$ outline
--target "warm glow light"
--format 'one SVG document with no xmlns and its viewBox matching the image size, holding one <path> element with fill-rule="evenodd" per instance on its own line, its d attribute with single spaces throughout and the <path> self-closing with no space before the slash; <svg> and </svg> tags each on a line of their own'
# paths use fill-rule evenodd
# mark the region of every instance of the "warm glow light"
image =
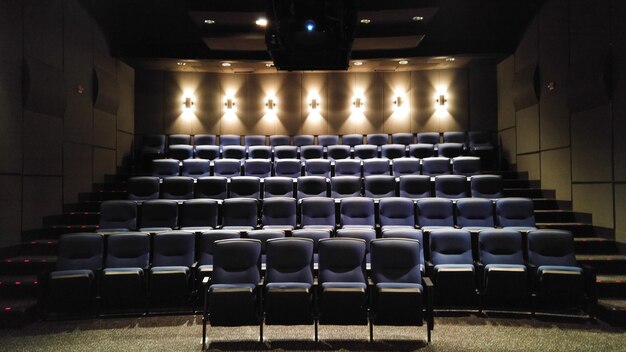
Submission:
<svg viewBox="0 0 626 352">
<path fill-rule="evenodd" d="M 215 20 L 210 19 L 206 19 L 205 18 L 204 23 L 209 25 L 211 24 L 215 24 Z"/>
<path fill-rule="evenodd" d="M 407 65 L 408 63 L 408 61 L 406 60 L 400 60 L 398 63 L 401 65 Z"/>
<path fill-rule="evenodd" d="M 358 112 L 362 112 L 364 109 L 365 102 L 365 98 L 362 96 L 358 95 L 353 98 L 353 111 Z"/>
<path fill-rule="evenodd" d="M 398 108 L 402 107 L 403 103 L 403 97 L 401 96 L 397 96 L 394 101 L 394 105 Z"/>
<path fill-rule="evenodd" d="M 307 98 L 309 102 L 308 107 L 309 105 L 309 109 L 308 109 L 310 113 L 314 112 L 318 112 L 320 108 L 321 99 L 318 93 L 314 92 L 315 93 L 310 93 Z"/>
<path fill-rule="evenodd" d="M 364 24 L 368 24 L 372 21 L 370 19 L 364 18 L 365 19 L 361 19 L 360 22 L 360 23 Z"/>
<path fill-rule="evenodd" d="M 227 62 L 223 62 L 221 65 L 221 66 L 226 67 L 230 67 L 231 65 L 231 63 Z"/>
<path fill-rule="evenodd" d="M 363 65 L 363 62 L 361 61 L 357 61 L 353 62 L 354 67 L 355 66 L 359 66 Z"/>
<path fill-rule="evenodd" d="M 183 109 L 181 117 L 185 119 L 190 119 L 194 117 L 195 115 L 195 108 L 194 108 L 196 101 L 195 102 L 196 99 L 192 92 L 192 90 L 186 90 L 183 95 L 182 100 Z"/>
<path fill-rule="evenodd" d="M 183 103 L 186 110 L 187 109 L 191 109 L 194 104 L 194 102 L 191 97 L 185 97 L 185 99 Z"/>
<path fill-rule="evenodd" d="M 274 110 L 276 106 L 276 101 L 277 103 L 276 97 L 272 96 L 267 96 L 265 100 L 266 100 L 265 106 L 266 108 L 266 112 L 270 112 Z"/>
<path fill-rule="evenodd" d="M 264 18 L 260 18 L 255 21 L 256 26 L 257 25 L 263 27 L 267 26 L 268 21 L 266 21 L 268 20 Z"/>
<path fill-rule="evenodd" d="M 435 96 L 435 100 L 436 104 L 438 110 L 446 110 L 447 108 L 448 99 L 447 88 L 443 86 L 438 86 L 436 90 L 437 92 Z"/>
<path fill-rule="evenodd" d="M 423 20 L 424 19 L 423 16 L 415 16 L 411 19 L 414 21 L 418 22 Z"/>
<path fill-rule="evenodd" d="M 231 95 L 226 95 L 224 99 L 224 104 L 226 113 L 227 112 L 234 112 L 235 110 L 236 103 L 235 98 Z"/>
</svg>

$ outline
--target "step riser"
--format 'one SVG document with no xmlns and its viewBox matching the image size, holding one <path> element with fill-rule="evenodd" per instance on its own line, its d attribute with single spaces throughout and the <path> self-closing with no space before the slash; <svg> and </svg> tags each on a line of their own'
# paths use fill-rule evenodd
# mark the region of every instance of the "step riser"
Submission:
<svg viewBox="0 0 626 352">
<path fill-rule="evenodd" d="M 29 297 L 37 297 L 38 295 L 39 285 L 30 283 L 26 284 L 21 284 L 17 285 L 13 283 L 2 283 L 0 286 L 0 297 L 12 297 L 16 298 Z"/>
<path fill-rule="evenodd" d="M 504 188 L 537 188 L 540 186 L 540 182 L 535 180 L 513 179 L 505 179 L 504 181 L 503 179 L 503 184 Z"/>
<path fill-rule="evenodd" d="M 553 222 L 585 222 L 590 223 L 592 220 L 590 214 L 584 214 L 567 211 L 540 211 L 535 213 L 535 220 L 538 222 L 544 222 L 548 223 Z"/>
<path fill-rule="evenodd" d="M 601 298 L 621 298 L 626 297 L 626 282 L 618 284 L 614 283 L 611 284 L 599 283 L 596 284 L 597 296 Z"/>
<path fill-rule="evenodd" d="M 54 270 L 55 264 L 54 262 L 50 263 L 51 262 L 13 262 L 9 263 L 5 262 L 0 262 L 0 273 L 3 274 L 26 275 L 38 275 L 43 272 L 50 272 Z"/>
<path fill-rule="evenodd" d="M 79 225 L 86 224 L 84 225 L 98 224 L 99 220 L 99 214 L 91 214 L 77 213 L 72 214 L 68 214 L 64 215 L 63 220 L 65 224 Z"/>
<path fill-rule="evenodd" d="M 583 260 L 578 263 L 583 264 L 591 266 L 595 268 L 596 273 L 611 274 L 622 274 L 625 272 L 626 264 L 626 260 Z"/>
<path fill-rule="evenodd" d="M 550 224 L 549 225 L 543 224 L 537 224 L 537 228 L 553 229 L 557 229 L 570 231 L 576 237 L 593 237 L 594 233 L 593 226 L 585 224 L 578 225 L 562 224 Z"/>
<path fill-rule="evenodd" d="M 99 212 L 100 210 L 100 202 L 90 201 L 86 201 L 88 202 L 82 202 L 64 205 L 64 209 L 63 210 L 65 213 L 70 212 Z"/>
<path fill-rule="evenodd" d="M 560 201 L 552 199 L 533 199 L 534 207 L 535 210 L 553 210 L 558 209 L 563 210 L 567 210 L 571 208 L 571 202 L 567 201 Z"/>
<path fill-rule="evenodd" d="M 626 326 L 626 311 L 610 311 L 599 305 L 596 309 L 596 314 L 599 319 L 610 324 L 614 326 Z"/>
<path fill-rule="evenodd" d="M 550 192 L 546 190 L 536 189 L 504 189 L 503 193 L 505 197 L 513 197 L 536 198 L 553 198 L 553 196 L 549 194 Z"/>
<path fill-rule="evenodd" d="M 52 244 L 43 243 L 31 244 L 30 242 L 26 242 L 21 245 L 21 255 L 56 255 L 58 246 L 56 242 L 50 243 Z"/>
<path fill-rule="evenodd" d="M 617 249 L 614 242 L 575 242 L 575 253 L 580 254 L 617 254 Z"/>
</svg>

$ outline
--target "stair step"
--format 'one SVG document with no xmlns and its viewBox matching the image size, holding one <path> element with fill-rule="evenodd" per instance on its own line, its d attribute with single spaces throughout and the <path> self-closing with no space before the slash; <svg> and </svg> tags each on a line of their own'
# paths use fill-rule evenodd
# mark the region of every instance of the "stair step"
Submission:
<svg viewBox="0 0 626 352">
<path fill-rule="evenodd" d="M 93 232 L 98 229 L 98 225 L 93 224 L 89 225 L 64 225 L 58 224 L 60 225 L 53 225 L 42 230 L 43 237 L 50 237 L 57 238 L 61 235 L 70 233 Z"/>
<path fill-rule="evenodd" d="M 590 214 L 576 212 L 569 210 L 561 210 L 557 209 L 555 210 L 535 210 L 535 220 L 538 222 L 582 222 L 590 223 L 592 219 Z"/>
<path fill-rule="evenodd" d="M 538 188 L 503 188 L 503 195 L 506 197 L 513 197 L 536 198 L 550 198 L 550 199 L 555 197 L 555 190 L 549 190 Z"/>
<path fill-rule="evenodd" d="M 528 173 L 526 172 L 510 171 L 506 170 L 506 171 L 497 170 L 493 170 L 488 172 L 489 174 L 493 174 L 502 175 L 503 179 L 527 179 L 528 177 Z"/>
<path fill-rule="evenodd" d="M 618 275 L 614 275 L 598 274 L 596 277 L 596 285 L 597 293 L 598 297 L 609 297 L 626 298 L 626 274 Z"/>
<path fill-rule="evenodd" d="M 599 299 L 597 303 L 597 308 L 596 312 L 598 317 L 603 320 L 615 326 L 626 326 L 626 299 Z"/>
<path fill-rule="evenodd" d="M 579 254 L 613 254 L 617 253 L 617 247 L 615 241 L 607 239 L 600 237 L 578 237 L 574 239 L 575 243 L 575 252 Z"/>
<path fill-rule="evenodd" d="M 28 296 L 37 297 L 37 294 L 39 286 L 39 280 L 37 275 L 21 275 L 10 274 L 6 275 L 0 275 L 0 297 L 26 297 Z"/>
<path fill-rule="evenodd" d="M 64 212 L 100 212 L 100 201 L 81 201 L 77 203 L 64 204 Z"/>
<path fill-rule="evenodd" d="M 503 187 L 508 189 L 523 188 L 540 188 L 540 181 L 536 180 L 518 179 L 504 179 L 503 182 Z"/>
<path fill-rule="evenodd" d="M 597 274 L 623 274 L 626 270 L 626 255 L 616 254 L 604 254 L 600 255 L 594 254 L 580 254 L 575 256 L 579 263 L 589 265 L 595 268 Z"/>
<path fill-rule="evenodd" d="M 571 209 L 571 201 L 565 201 L 546 198 L 533 198 L 534 208 L 536 210 L 554 210 L 556 209 L 567 210 Z"/>
<path fill-rule="evenodd" d="M 4 273 L 13 275 L 28 274 L 35 275 L 45 271 L 51 271 L 55 266 L 57 258 L 55 255 L 22 255 L 5 259 L 0 264 L 0 273 Z"/>
<path fill-rule="evenodd" d="M 126 190 L 102 190 L 100 191 L 79 193 L 79 201 L 99 201 L 112 200 L 125 199 L 127 198 L 127 194 Z"/>
<path fill-rule="evenodd" d="M 7 327 L 18 327 L 24 325 L 24 324 L 33 320 L 37 314 L 38 303 L 36 298 L 2 298 L 0 301 L 0 326 Z"/>
<path fill-rule="evenodd" d="M 588 223 L 572 222 L 555 222 L 553 223 L 537 223 L 536 226 L 542 229 L 557 229 L 570 231 L 576 237 L 589 237 L 593 236 L 594 232 L 593 225 Z"/>
<path fill-rule="evenodd" d="M 35 240 L 23 242 L 20 245 L 20 253 L 23 255 L 55 255 L 57 252 L 58 244 L 58 240 L 54 239 L 38 239 L 40 240 Z"/>
<path fill-rule="evenodd" d="M 85 224 L 83 225 L 97 224 L 99 220 L 100 212 L 78 211 L 73 211 L 64 213 L 63 219 L 64 223 L 80 225 Z"/>
</svg>

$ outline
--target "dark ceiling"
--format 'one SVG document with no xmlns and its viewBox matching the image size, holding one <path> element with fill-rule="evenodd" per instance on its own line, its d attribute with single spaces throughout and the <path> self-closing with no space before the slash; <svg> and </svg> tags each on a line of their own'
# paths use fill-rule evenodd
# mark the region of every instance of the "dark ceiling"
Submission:
<svg viewBox="0 0 626 352">
<path fill-rule="evenodd" d="M 159 62 L 165 59 L 204 61 L 244 60 L 268 62 L 273 60 L 266 44 L 266 29 L 253 23 L 260 17 L 270 18 L 272 5 L 279 2 L 302 3 L 306 0 L 84 0 L 85 6 L 91 11 L 106 33 L 114 55 L 130 62 L 139 63 Z M 512 53 L 528 24 L 545 0 L 329 0 L 351 3 L 353 8 L 346 6 L 354 18 L 352 48 L 347 54 L 349 60 L 361 60 L 395 58 L 425 58 L 459 56 L 470 57 L 499 57 Z M 360 22 L 364 19 L 370 20 L 367 24 Z M 210 20 L 215 22 L 207 25 L 205 20 Z M 418 22 L 413 17 L 422 17 Z"/>
</svg>

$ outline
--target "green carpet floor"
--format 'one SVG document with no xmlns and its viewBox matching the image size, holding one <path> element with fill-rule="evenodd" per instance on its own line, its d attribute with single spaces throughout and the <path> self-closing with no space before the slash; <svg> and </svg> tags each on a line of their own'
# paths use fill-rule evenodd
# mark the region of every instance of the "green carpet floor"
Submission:
<svg viewBox="0 0 626 352">
<path fill-rule="evenodd" d="M 581 320 L 533 319 L 527 316 L 515 317 L 491 317 L 467 315 L 459 317 L 437 317 L 432 344 L 426 345 L 426 332 L 424 327 L 374 327 L 375 343 L 368 343 L 368 328 L 364 326 L 320 326 L 318 343 L 313 342 L 313 326 L 265 326 L 265 344 L 258 344 L 258 327 L 208 328 L 209 348 L 216 351 L 291 350 L 315 351 L 380 351 L 385 350 L 408 351 L 587 351 L 626 351 L 626 330 Z M 201 351 L 201 316 L 182 316 L 172 316 L 36 322 L 19 329 L 0 329 L 0 351 Z"/>
</svg>

